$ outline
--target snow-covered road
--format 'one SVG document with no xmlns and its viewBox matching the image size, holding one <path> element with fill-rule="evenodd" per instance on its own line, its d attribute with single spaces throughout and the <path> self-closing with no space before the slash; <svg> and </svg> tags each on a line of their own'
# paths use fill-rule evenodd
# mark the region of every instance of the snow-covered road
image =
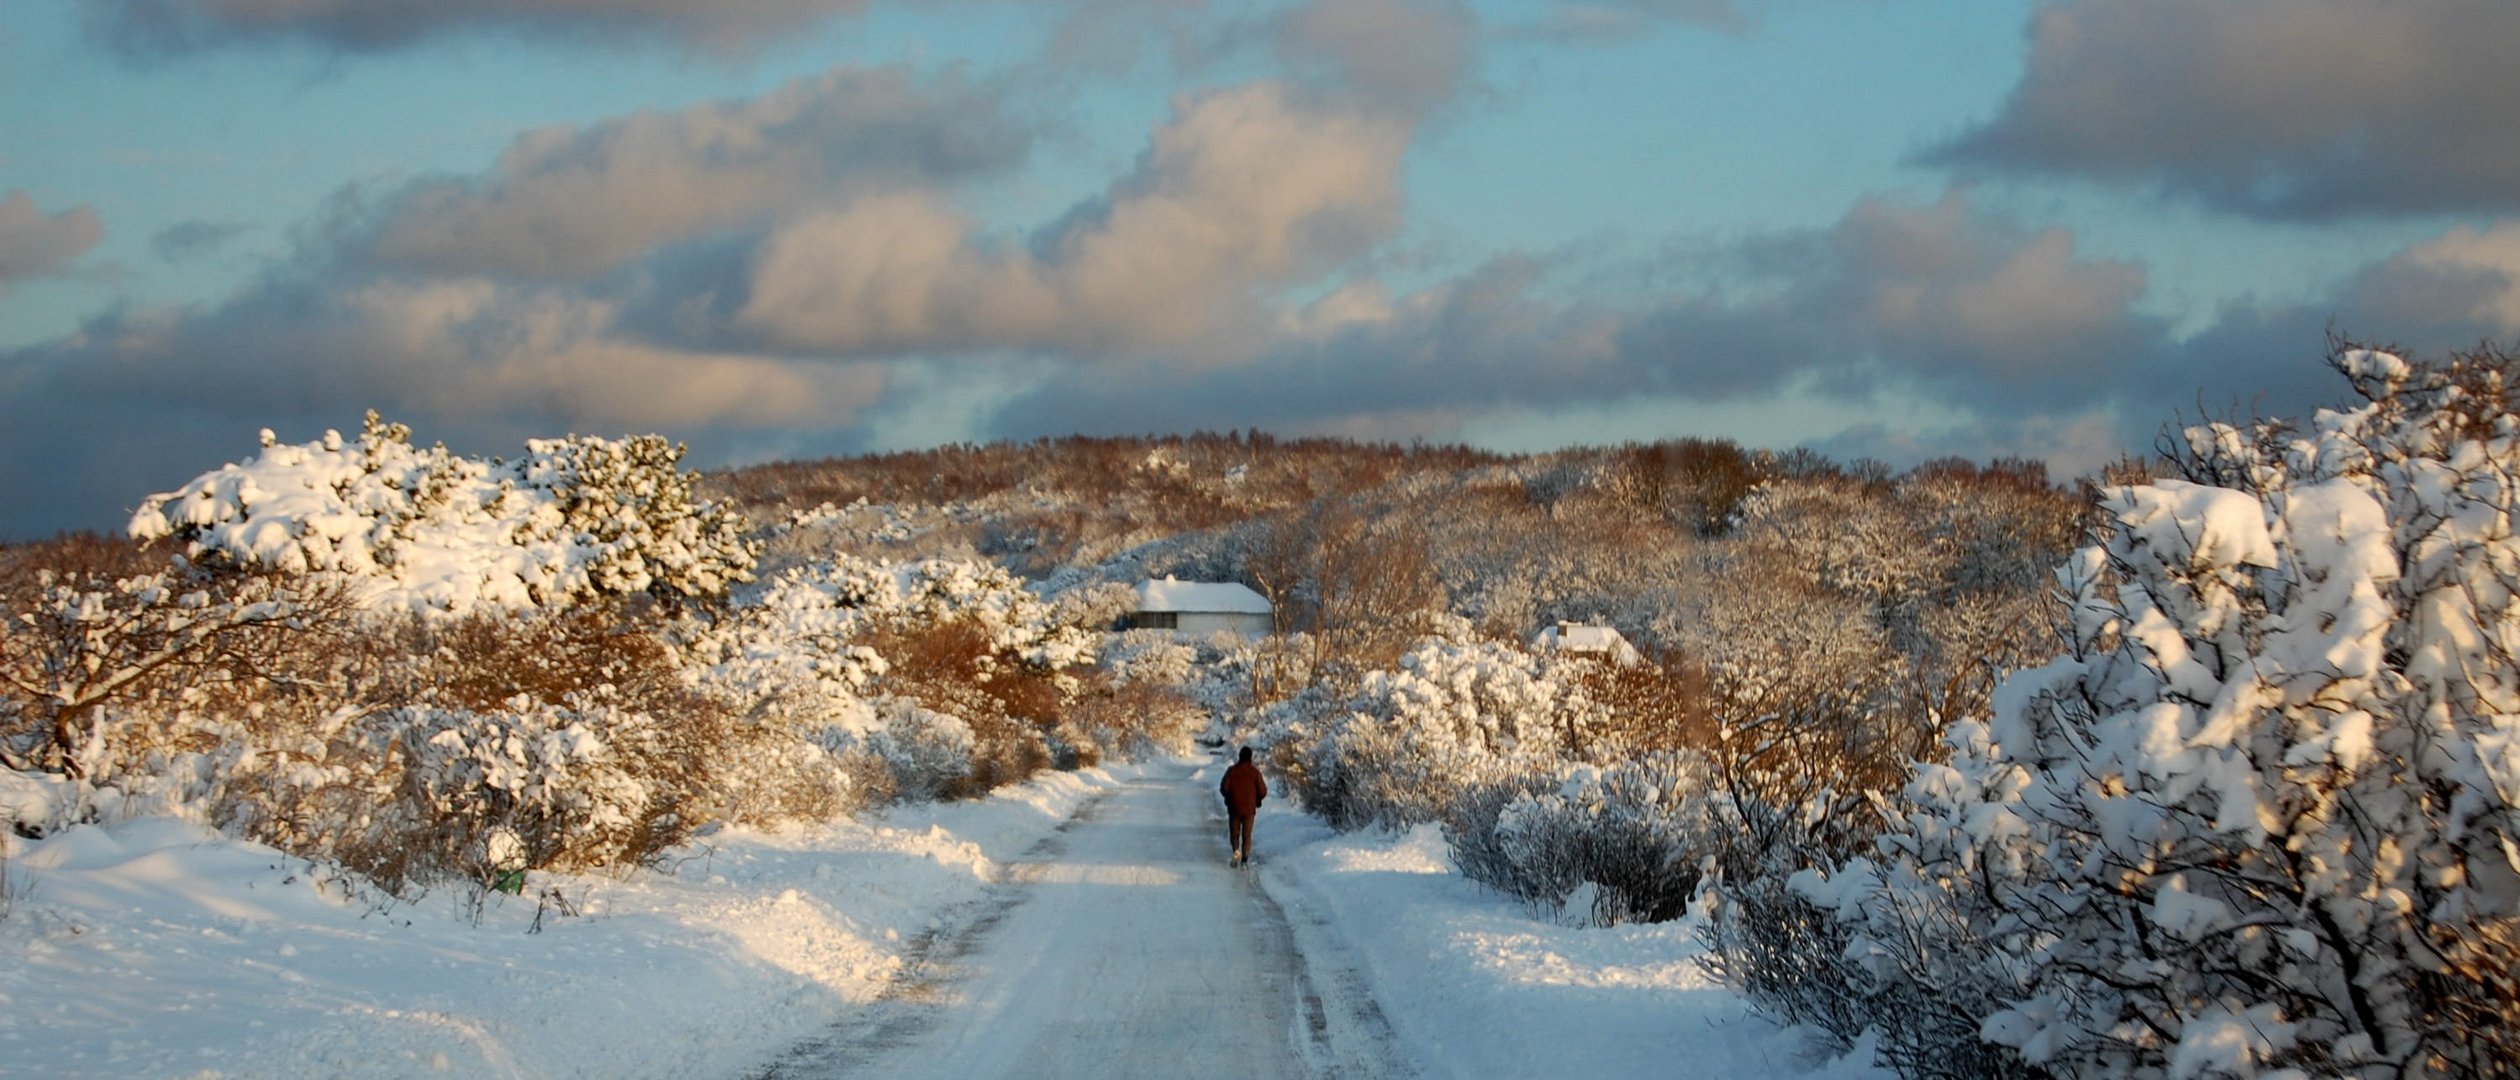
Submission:
<svg viewBox="0 0 2520 1080">
<path fill-rule="evenodd" d="M 1308 963 L 1284 910 L 1261 888 L 1255 872 L 1229 868 L 1211 772 L 1163 770 L 1121 786 L 1085 807 L 1026 858 L 989 898 L 960 912 L 924 942 L 887 997 L 849 1023 L 799 1048 L 764 1072 L 765 1076 L 1170 1077 L 1199 1073 L 1254 1077 L 1406 1075 L 1378 1010 L 1337 955 Z"/>
</svg>

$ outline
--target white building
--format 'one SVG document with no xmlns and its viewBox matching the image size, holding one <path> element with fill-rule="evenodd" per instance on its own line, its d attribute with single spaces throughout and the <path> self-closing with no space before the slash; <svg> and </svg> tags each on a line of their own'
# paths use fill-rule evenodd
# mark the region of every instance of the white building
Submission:
<svg viewBox="0 0 2520 1080">
<path fill-rule="evenodd" d="M 1169 629 L 1182 636 L 1200 636 L 1219 631 L 1231 631 L 1254 636 L 1268 634 L 1273 626 L 1271 605 L 1264 596 L 1239 583 L 1184 582 L 1169 578 L 1142 582 L 1138 589 L 1138 608 L 1126 621 L 1129 628 Z"/>
<path fill-rule="evenodd" d="M 1606 659 L 1621 667 L 1634 666 L 1642 661 L 1641 654 L 1613 627 L 1567 622 L 1561 622 L 1542 631 L 1531 642 L 1534 652 L 1555 652 Z"/>
</svg>

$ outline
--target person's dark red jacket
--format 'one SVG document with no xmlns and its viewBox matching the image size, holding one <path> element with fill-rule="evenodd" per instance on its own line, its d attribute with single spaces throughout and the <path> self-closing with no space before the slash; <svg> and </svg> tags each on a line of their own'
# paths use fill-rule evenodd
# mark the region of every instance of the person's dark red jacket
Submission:
<svg viewBox="0 0 2520 1080">
<path fill-rule="evenodd" d="M 1220 791 L 1226 802 L 1230 813 L 1239 816 L 1252 816 L 1267 794 L 1267 787 L 1259 767 L 1247 761 L 1235 763 L 1227 769 L 1220 783 Z"/>
</svg>

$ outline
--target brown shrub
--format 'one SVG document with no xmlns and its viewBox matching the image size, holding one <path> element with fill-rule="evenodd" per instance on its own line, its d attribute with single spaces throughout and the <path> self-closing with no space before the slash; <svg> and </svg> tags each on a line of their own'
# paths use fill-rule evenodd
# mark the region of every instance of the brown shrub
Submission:
<svg viewBox="0 0 2520 1080">
<path fill-rule="evenodd" d="M 437 623 L 406 622 L 400 650 L 421 660 L 406 699 L 486 712 L 519 696 L 554 705 L 607 686 L 617 699 L 645 711 L 681 711 L 701 708 L 676 674 L 674 658 L 663 642 L 634 623 L 642 604 L 589 603 L 555 612 L 485 612 Z"/>
<path fill-rule="evenodd" d="M 1041 729 L 1018 720 L 1001 716 L 982 716 L 966 718 L 974 736 L 970 772 L 947 783 L 939 794 L 946 799 L 978 798 L 1000 787 L 1020 783 L 1052 767 L 1054 757 Z"/>
<path fill-rule="evenodd" d="M 1592 665 L 1581 680 L 1587 695 L 1614 717 L 1605 730 L 1589 734 L 1599 744 L 1569 746 L 1570 752 L 1581 759 L 1623 759 L 1682 749 L 1711 752 L 1720 740 L 1714 688 L 1701 665 L 1675 659 L 1660 663 L 1644 663 L 1623 667 L 1608 663 Z"/>
<path fill-rule="evenodd" d="M 1163 686 L 1139 682 L 1117 683 L 1097 674 L 1072 696 L 1063 722 L 1053 735 L 1074 751 L 1077 767 L 1091 767 L 1107 757 L 1132 758 L 1152 753 L 1186 752 L 1192 732 L 1206 714 L 1197 704 L 1178 691 Z"/>
<path fill-rule="evenodd" d="M 973 734 L 971 772 L 947 784 L 941 794 L 948 798 L 974 797 L 1004 785 L 1020 782 L 1051 766 L 1054 760 L 1047 738 L 1063 721 L 1065 700 L 1056 674 L 1031 670 L 993 645 L 986 630 L 971 619 L 957 618 L 941 620 L 894 619 L 872 629 L 864 641 L 886 660 L 890 669 L 875 683 L 876 692 L 900 696 L 929 709 L 963 719 Z"/>
</svg>

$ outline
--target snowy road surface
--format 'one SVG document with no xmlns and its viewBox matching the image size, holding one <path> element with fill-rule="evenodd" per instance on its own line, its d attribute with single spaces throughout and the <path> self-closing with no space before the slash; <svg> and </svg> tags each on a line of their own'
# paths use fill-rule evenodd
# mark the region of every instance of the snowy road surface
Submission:
<svg viewBox="0 0 2520 1080">
<path fill-rule="evenodd" d="M 1254 872 L 1229 869 L 1212 774 L 1165 771 L 1127 784 L 1088 806 L 1030 854 L 1005 884 L 937 929 L 883 1001 L 763 1070 L 764 1077 L 1172 1077 L 1196 1073 L 1255 1077 L 1406 1076 L 1378 1009 L 1335 955 L 1307 959 L 1284 912 L 1261 888 Z"/>
</svg>

